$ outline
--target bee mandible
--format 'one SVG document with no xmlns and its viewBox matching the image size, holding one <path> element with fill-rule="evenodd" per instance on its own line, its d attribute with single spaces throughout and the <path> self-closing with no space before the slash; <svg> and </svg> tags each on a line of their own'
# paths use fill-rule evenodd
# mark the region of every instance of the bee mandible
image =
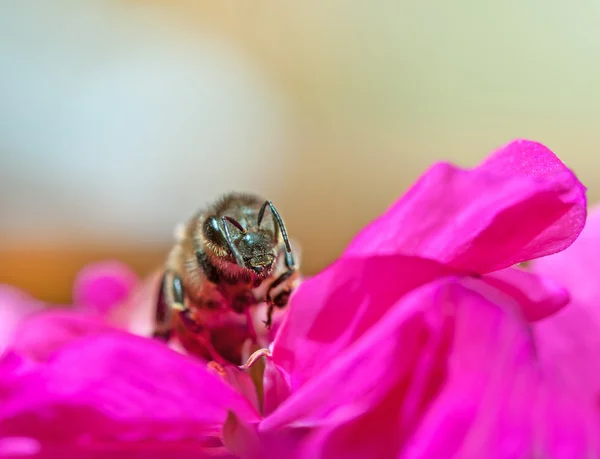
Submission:
<svg viewBox="0 0 600 459">
<path fill-rule="evenodd" d="M 267 330 L 271 327 L 274 308 L 284 308 L 299 280 L 295 258 L 283 220 L 272 203 L 253 194 L 228 193 L 207 208 L 199 211 L 177 232 L 175 244 L 168 254 L 157 301 L 154 336 L 167 342 L 175 335 L 187 351 L 221 364 L 227 363 L 240 364 L 243 358 L 242 347 L 250 340 L 255 343 L 258 338 L 253 319 L 257 305 L 265 302 L 268 306 L 264 323 Z"/>
</svg>

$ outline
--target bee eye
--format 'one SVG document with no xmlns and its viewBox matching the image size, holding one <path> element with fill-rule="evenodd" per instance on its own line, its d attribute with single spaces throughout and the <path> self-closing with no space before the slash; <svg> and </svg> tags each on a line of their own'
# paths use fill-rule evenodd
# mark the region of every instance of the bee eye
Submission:
<svg viewBox="0 0 600 459">
<path fill-rule="evenodd" d="M 230 254 L 230 250 L 223 234 L 219 226 L 219 222 L 215 217 L 211 217 L 206 220 L 203 226 L 203 232 L 206 239 L 212 243 L 217 245 L 227 250 Z"/>
</svg>

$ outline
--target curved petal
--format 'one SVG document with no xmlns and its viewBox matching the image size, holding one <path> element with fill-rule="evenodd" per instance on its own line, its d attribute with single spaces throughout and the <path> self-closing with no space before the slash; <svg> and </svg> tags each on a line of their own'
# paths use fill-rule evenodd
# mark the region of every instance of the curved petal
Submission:
<svg viewBox="0 0 600 459">
<path fill-rule="evenodd" d="M 564 250 L 575 240 L 583 228 L 586 214 L 585 188 L 551 151 L 536 142 L 518 140 L 503 147 L 479 167 L 469 170 L 460 169 L 445 163 L 438 164 L 425 173 L 406 195 L 355 237 L 344 253 L 344 257 L 399 253 L 433 259 L 461 269 L 484 273 L 508 267 L 520 262 Z"/>
<path fill-rule="evenodd" d="M 287 315 L 273 345 L 273 361 L 290 375 L 290 386 L 294 391 L 324 368 L 330 360 L 343 351 L 385 315 L 388 311 L 403 295 L 417 287 L 444 276 L 452 275 L 457 273 L 433 261 L 401 255 L 365 258 L 347 258 L 339 260 L 319 274 L 305 281 L 291 299 Z"/>
<path fill-rule="evenodd" d="M 453 293 L 455 280 L 445 280 L 432 283 L 411 292 L 391 306 L 388 314 L 348 348 L 329 361 L 327 367 L 288 397 L 274 412 L 263 420 L 259 427 L 261 432 L 265 432 L 293 427 L 300 428 L 340 424 L 359 417 L 370 409 L 379 405 L 392 386 L 410 381 L 413 377 L 425 386 L 429 384 L 439 388 L 445 377 L 445 358 L 448 353 L 452 328 L 442 308 Z M 424 391 L 432 396 L 437 390 L 431 387 Z M 424 375 L 420 375 L 421 365 L 428 368 Z M 436 371 L 427 371 L 436 366 Z M 298 354 L 304 350 L 299 346 Z"/>
<path fill-rule="evenodd" d="M 467 375 L 466 381 L 457 380 L 449 384 L 428 410 L 426 415 L 406 446 L 405 454 L 410 457 L 446 457 L 450 451 L 453 457 L 485 457 L 500 459 L 508 457 L 550 457 L 560 459 L 567 459 L 575 457 L 600 457 L 598 433 L 600 425 L 591 405 L 584 403 L 563 386 L 539 373 L 534 363 L 525 364 L 509 359 L 491 359 L 496 368 L 491 368 L 483 363 L 482 369 L 489 368 L 493 376 L 487 380 L 487 384 L 468 382 L 472 375 Z M 489 349 L 489 355 L 495 355 L 497 349 Z M 482 371 L 478 378 L 484 381 L 485 377 Z"/>
<path fill-rule="evenodd" d="M 277 441 L 274 432 L 281 432 L 280 443 L 299 451 L 297 458 L 426 457 L 554 457 L 558 458 L 589 457 L 587 453 L 599 453 L 597 421 L 586 405 L 577 404 L 568 392 L 546 380 L 538 371 L 533 346 L 526 325 L 508 310 L 454 281 L 447 280 L 420 288 L 400 301 L 393 311 L 323 373 L 294 394 L 276 411 L 259 425 L 259 430 L 270 435 L 270 442 Z M 299 431 L 296 437 L 289 434 L 290 428 Z"/>
<path fill-rule="evenodd" d="M 0 430 L 7 436 L 32 438 L 47 446 L 59 446 L 63 448 L 87 448 L 90 452 L 107 445 L 135 451 L 136 445 L 161 442 L 171 443 L 175 448 L 179 445 L 196 445 L 196 452 L 201 451 L 208 445 L 220 443 L 220 430 L 228 412 L 232 411 L 245 422 L 257 422 L 258 415 L 252 405 L 220 378 L 208 371 L 205 365 L 178 353 L 157 342 L 126 333 L 115 333 L 82 338 L 63 348 L 45 363 L 34 364 L 14 355 L 6 356 L 0 363 Z"/>
<path fill-rule="evenodd" d="M 117 261 L 103 261 L 88 265 L 79 272 L 74 281 L 73 296 L 74 305 L 95 313 L 106 314 L 113 308 L 119 305 L 125 301 L 139 281 L 138 276 L 126 265 Z"/>
<path fill-rule="evenodd" d="M 592 398 L 596 403 L 600 402 L 600 372 L 593 362 L 597 362 L 600 351 L 600 205 L 591 211 L 585 228 L 576 242 L 564 252 L 534 261 L 531 265 L 531 270 L 548 277 L 565 286 L 571 293 L 571 302 L 558 313 L 536 324 L 535 332 L 540 348 L 540 357 L 547 366 L 559 372 L 562 378 L 578 391 Z"/>
<path fill-rule="evenodd" d="M 13 342 L 15 330 L 24 319 L 30 315 L 40 310 L 44 307 L 43 303 L 35 299 L 21 290 L 8 285 L 0 285 L 0 354 L 2 354 L 9 343 Z"/>
<path fill-rule="evenodd" d="M 504 294 L 510 297 L 510 301 L 514 301 L 516 306 L 527 321 L 538 321 L 554 314 L 566 305 L 570 299 L 569 291 L 551 279 L 519 268 L 512 267 L 483 275 L 481 279 L 480 285 L 492 287 L 496 292 L 487 291 L 488 295 Z"/>
</svg>

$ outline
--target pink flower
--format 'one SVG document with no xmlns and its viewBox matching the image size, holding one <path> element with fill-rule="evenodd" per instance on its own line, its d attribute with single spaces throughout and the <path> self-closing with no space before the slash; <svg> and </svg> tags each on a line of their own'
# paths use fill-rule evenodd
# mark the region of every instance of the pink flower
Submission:
<svg viewBox="0 0 600 459">
<path fill-rule="evenodd" d="M 485 280 L 501 290 L 508 289 L 512 295 L 520 287 L 526 317 L 531 320 L 538 320 L 555 312 L 568 301 L 568 292 L 546 279 L 511 268 L 515 264 L 561 251 L 573 243 L 583 228 L 586 217 L 585 188 L 568 168 L 545 146 L 531 141 L 517 140 L 499 149 L 480 165 L 472 170 L 466 170 L 444 163 L 435 165 L 398 201 L 385 213 L 361 231 L 345 251 L 344 256 L 371 256 L 377 254 L 400 253 L 435 260 L 451 267 L 479 274 L 486 274 Z"/>
<path fill-rule="evenodd" d="M 26 317 L 33 313 L 42 309 L 44 305 L 27 294 L 9 285 L 0 285 L 0 353 L 2 353 L 7 345 L 12 341 L 14 330 L 21 322 Z"/>
<path fill-rule="evenodd" d="M 424 458 L 587 457 L 600 455 L 598 420 L 591 407 L 555 380 L 538 362 L 528 322 L 550 316 L 570 300 L 566 291 L 550 280 L 512 267 L 515 263 L 562 251 L 576 240 L 585 222 L 585 190 L 573 175 L 545 146 L 518 140 L 499 150 L 479 167 L 466 171 L 443 163 L 430 169 L 403 198 L 353 240 L 341 258 L 321 273 L 305 281 L 292 298 L 289 311 L 265 360 L 263 398 L 249 394 L 246 373 L 231 367 L 215 373 L 205 363 L 128 332 L 90 314 L 79 316 L 89 321 L 88 330 L 49 346 L 52 352 L 30 352 L 36 339 L 24 340 L 27 329 L 43 344 L 46 322 L 27 321 L 13 345 L 0 362 L 0 430 L 4 437 L 4 451 L 41 451 L 52 457 L 89 457 L 108 452 L 110 457 L 175 457 L 310 458 L 415 457 Z M 124 309 L 137 309 L 128 293 Z"/>
<path fill-rule="evenodd" d="M 11 326 L 0 333 L 0 340 L 8 341 L 12 338 L 12 349 L 36 360 L 43 360 L 63 345 L 80 336 L 111 331 L 116 328 L 125 330 L 144 336 L 151 336 L 153 313 L 151 307 L 158 288 L 159 273 L 154 273 L 142 282 L 134 272 L 122 263 L 115 261 L 106 261 L 91 264 L 82 270 L 75 279 L 73 291 L 74 305 L 70 308 L 44 305 L 31 299 L 27 301 L 15 301 L 16 296 L 6 297 L 5 310 L 19 319 L 11 321 Z"/>
<path fill-rule="evenodd" d="M 563 252 L 534 261 L 530 267 L 531 271 L 545 275 L 569 289 L 571 293 L 571 301 L 566 307 L 556 314 L 536 324 L 534 331 L 539 345 L 540 360 L 552 371 L 556 371 L 564 381 L 580 394 L 588 398 L 600 410 L 600 366 L 598 362 L 600 351 L 600 206 L 597 206 L 590 214 L 584 230 L 572 246 Z"/>
</svg>

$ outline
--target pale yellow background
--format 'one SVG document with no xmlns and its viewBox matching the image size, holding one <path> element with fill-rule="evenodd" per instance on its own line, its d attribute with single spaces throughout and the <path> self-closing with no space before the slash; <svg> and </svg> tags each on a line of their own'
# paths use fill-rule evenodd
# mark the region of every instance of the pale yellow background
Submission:
<svg viewBox="0 0 600 459">
<path fill-rule="evenodd" d="M 448 160 L 467 166 L 476 164 L 487 152 L 518 136 L 542 141 L 570 165 L 589 188 L 590 201 L 600 200 L 600 128 L 600 2 L 551 0 L 487 2 L 343 1 L 306 2 L 292 1 L 23 1 L 0 0 L 0 282 L 12 282 L 50 300 L 67 301 L 72 275 L 89 260 L 117 256 L 143 274 L 158 264 L 171 241 L 174 225 L 223 191 L 234 189 L 258 191 L 276 202 L 294 238 L 302 245 L 305 270 L 313 273 L 333 260 L 356 231 L 398 197 L 435 160 Z"/>
</svg>

